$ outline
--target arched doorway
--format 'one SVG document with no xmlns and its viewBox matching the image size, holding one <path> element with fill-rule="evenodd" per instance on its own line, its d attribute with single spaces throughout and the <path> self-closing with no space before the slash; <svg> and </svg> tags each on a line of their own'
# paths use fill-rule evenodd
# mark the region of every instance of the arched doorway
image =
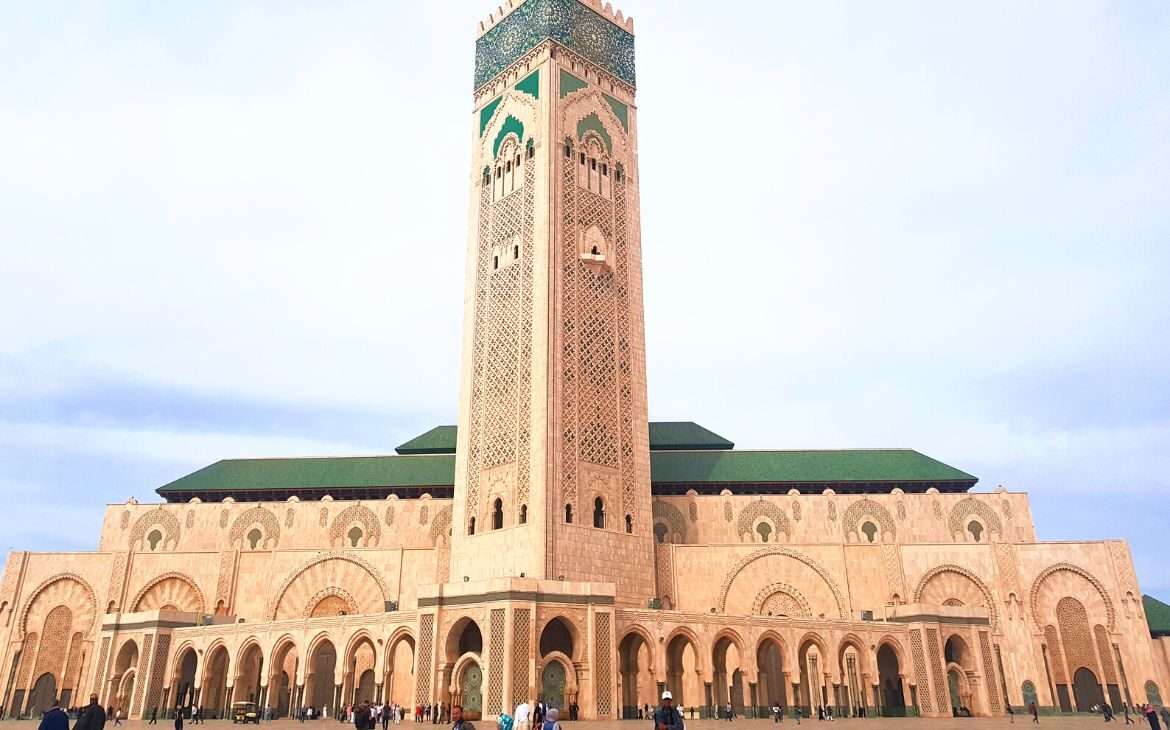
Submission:
<svg viewBox="0 0 1170 730">
<path fill-rule="evenodd" d="M 412 705 L 414 698 L 414 671 L 415 647 L 414 638 L 404 633 L 398 639 L 392 640 L 387 659 L 388 674 L 385 684 L 388 701 L 405 707 Z"/>
<path fill-rule="evenodd" d="M 28 708 L 36 717 L 42 714 L 53 706 L 57 695 L 57 682 L 52 673 L 44 673 L 36 681 L 29 697 Z"/>
<path fill-rule="evenodd" d="M 285 717 L 290 716 L 293 703 L 294 680 L 297 674 L 299 662 L 299 656 L 295 644 L 289 639 L 279 644 L 273 654 L 270 668 L 272 672 L 269 681 L 269 697 L 268 704 L 274 708 L 277 717 Z"/>
<path fill-rule="evenodd" d="M 890 644 L 882 644 L 877 651 L 878 674 L 880 689 L 881 715 L 888 717 L 902 717 L 906 715 L 906 705 L 903 688 L 900 663 L 897 653 Z"/>
<path fill-rule="evenodd" d="M 715 703 L 722 709 L 730 702 L 736 714 L 743 714 L 744 705 L 742 663 L 740 644 L 730 636 L 725 635 L 716 640 L 712 652 L 712 690 Z"/>
<path fill-rule="evenodd" d="M 975 698 L 967 674 L 974 669 L 973 658 L 965 641 L 959 635 L 952 635 L 947 640 L 944 647 L 944 658 L 946 666 L 948 686 L 952 712 L 953 716 L 959 716 L 965 710 L 974 715 L 977 711 Z"/>
<path fill-rule="evenodd" d="M 263 655 L 259 644 L 251 643 L 241 653 L 237 661 L 237 670 L 233 693 L 233 702 L 260 702 L 260 683 L 263 666 Z"/>
<path fill-rule="evenodd" d="M 839 715 L 846 717 L 860 717 L 863 709 L 868 707 L 865 689 L 862 683 L 863 670 L 862 665 L 862 649 L 860 643 L 852 639 L 848 639 L 841 646 L 838 657 L 838 668 L 842 682 L 839 688 L 835 702 Z"/>
<path fill-rule="evenodd" d="M 801 643 L 798 654 L 800 677 L 799 685 L 800 689 L 800 695 L 797 699 L 806 716 L 812 716 L 817 707 L 822 707 L 828 704 L 828 692 L 825 680 L 825 653 L 822 645 L 816 640 L 810 638 Z"/>
<path fill-rule="evenodd" d="M 666 683 L 673 696 L 675 704 L 680 707 L 701 706 L 708 704 L 704 699 L 699 673 L 699 656 L 695 643 L 685 634 L 678 634 L 668 642 L 666 652 Z"/>
<path fill-rule="evenodd" d="M 177 664 L 171 686 L 174 691 L 174 699 L 173 706 L 185 708 L 191 707 L 194 701 L 194 686 L 197 668 L 197 655 L 194 648 L 187 648 L 181 654 Z"/>
<path fill-rule="evenodd" d="M 758 686 L 757 695 L 757 704 L 765 709 L 775 706 L 788 707 L 787 689 L 785 685 L 783 670 L 783 650 L 779 641 L 774 638 L 765 638 L 759 645 L 757 649 Z"/>
<path fill-rule="evenodd" d="M 622 719 L 636 719 L 639 706 L 657 704 L 656 692 L 650 646 L 641 633 L 634 631 L 624 636 L 619 645 L 619 655 L 622 698 Z"/>
<path fill-rule="evenodd" d="M 336 649 L 331 641 L 324 639 L 317 644 L 312 651 L 307 667 L 309 671 L 306 677 L 306 684 L 305 695 L 309 704 L 319 712 L 326 707 L 333 711 L 335 679 L 336 675 L 337 655 Z"/>
<path fill-rule="evenodd" d="M 559 652 L 569 657 L 574 657 L 574 641 L 572 628 L 562 618 L 558 617 L 548 622 L 542 632 L 539 645 L 541 658 L 547 656 L 555 652 Z"/>
<path fill-rule="evenodd" d="M 369 637 L 363 637 L 351 646 L 345 665 L 344 688 L 345 703 L 375 702 L 375 680 L 374 669 L 376 662 L 376 651 L 373 643 Z"/>
<path fill-rule="evenodd" d="M 452 705 L 459 704 L 463 706 L 465 717 L 472 720 L 479 719 L 482 713 L 482 688 L 483 680 L 481 662 L 484 646 L 482 632 L 476 621 L 469 617 L 462 617 L 452 626 L 445 643 L 445 653 L 448 668 L 444 673 L 449 701 Z"/>
<path fill-rule="evenodd" d="M 563 664 L 558 661 L 550 661 L 545 664 L 542 674 L 541 689 L 541 697 L 548 707 L 560 709 L 566 707 L 565 700 L 565 694 L 567 679 L 567 674 Z"/>
<path fill-rule="evenodd" d="M 110 680 L 110 688 L 106 705 L 125 712 L 128 716 L 131 709 L 129 705 L 133 695 L 135 669 L 138 664 L 139 653 L 136 642 L 131 640 L 124 643 L 119 650 L 115 663 L 115 668 Z"/>
<path fill-rule="evenodd" d="M 1081 667 L 1074 672 L 1073 692 L 1077 712 L 1090 712 L 1094 706 L 1104 704 L 1104 698 L 1096 675 L 1089 668 Z"/>
<path fill-rule="evenodd" d="M 221 645 L 213 649 L 210 656 L 207 660 L 207 667 L 202 686 L 202 694 L 199 703 L 212 719 L 222 717 L 226 711 L 228 670 L 229 658 L 227 649 Z"/>
<path fill-rule="evenodd" d="M 476 661 L 469 661 L 460 673 L 459 679 L 457 683 L 458 693 L 457 703 L 462 705 L 465 714 L 472 719 L 479 719 L 482 715 L 482 688 L 483 680 L 482 669 Z"/>
</svg>

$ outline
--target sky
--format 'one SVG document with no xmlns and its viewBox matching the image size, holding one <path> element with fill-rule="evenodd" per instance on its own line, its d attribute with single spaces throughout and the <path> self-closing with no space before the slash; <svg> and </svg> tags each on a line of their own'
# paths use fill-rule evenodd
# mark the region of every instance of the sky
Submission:
<svg viewBox="0 0 1170 730">
<path fill-rule="evenodd" d="M 639 134 L 650 418 L 697 421 L 746 448 L 912 447 L 982 478 L 977 490 L 1028 491 L 1042 540 L 1127 538 L 1145 591 L 1170 600 L 1164 538 L 1170 503 L 1170 5 L 1160 0 L 938 3 L 622 1 L 637 25 Z M 154 488 L 221 458 L 386 453 L 418 432 L 456 419 L 472 110 L 473 25 L 494 7 L 479 0 L 177 3 L 51 1 L 0 4 L 0 495 L 7 497 L 0 549 L 93 550 L 105 503 L 156 499 Z"/>
</svg>

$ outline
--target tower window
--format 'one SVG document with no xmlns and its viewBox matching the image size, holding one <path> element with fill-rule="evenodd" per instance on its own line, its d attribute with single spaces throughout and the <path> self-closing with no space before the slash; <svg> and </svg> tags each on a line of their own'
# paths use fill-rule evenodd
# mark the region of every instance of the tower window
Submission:
<svg viewBox="0 0 1170 730">
<path fill-rule="evenodd" d="M 497 498 L 493 503 L 492 524 L 492 530 L 498 530 L 503 528 L 503 504 L 501 499 Z"/>
<path fill-rule="evenodd" d="M 655 524 L 653 529 L 657 543 L 662 544 L 666 542 L 666 537 L 668 533 L 668 527 L 663 523 L 660 522 Z"/>
<path fill-rule="evenodd" d="M 468 532 L 469 535 L 475 535 L 476 525 L 476 521 L 475 517 L 471 517 L 469 521 Z"/>
<path fill-rule="evenodd" d="M 605 527 L 605 520 L 604 503 L 601 497 L 597 497 L 594 503 L 593 522 L 593 526 L 600 529 Z"/>
<path fill-rule="evenodd" d="M 522 505 L 519 516 L 519 524 L 527 524 L 527 520 L 528 510 L 526 505 Z"/>
<path fill-rule="evenodd" d="M 632 534 L 633 530 L 633 521 L 631 515 L 627 514 L 625 517 L 625 526 L 627 534 Z"/>
<path fill-rule="evenodd" d="M 518 259 L 520 254 L 520 249 L 519 245 L 515 245 L 513 248 L 513 257 L 514 259 Z"/>
<path fill-rule="evenodd" d="M 586 156 L 584 152 L 583 151 L 580 155 L 580 164 L 585 166 L 586 162 Z"/>
<path fill-rule="evenodd" d="M 590 158 L 590 169 L 594 171 L 598 170 L 597 169 L 597 160 L 594 158 Z"/>
<path fill-rule="evenodd" d="M 499 259 L 498 255 L 494 256 L 493 257 L 493 270 L 498 270 L 499 266 Z"/>
<path fill-rule="evenodd" d="M 573 524 L 573 508 L 571 504 L 567 504 L 565 507 L 565 524 Z"/>
<path fill-rule="evenodd" d="M 529 139 L 526 147 L 528 160 L 534 158 L 535 149 L 534 144 L 534 140 Z"/>
<path fill-rule="evenodd" d="M 604 176 L 608 176 L 608 165 L 604 163 L 603 163 L 601 167 L 602 175 Z"/>
<path fill-rule="evenodd" d="M 571 160 L 572 154 L 571 148 L 567 143 L 564 147 L 564 157 Z"/>
<path fill-rule="evenodd" d="M 515 158 L 515 163 L 516 167 L 519 167 L 521 163 L 521 156 L 518 152 Z"/>
<path fill-rule="evenodd" d="M 505 172 L 506 172 L 510 173 L 512 169 L 512 162 L 508 161 L 505 166 Z"/>
<path fill-rule="evenodd" d="M 502 176 L 502 169 L 498 166 L 495 171 L 495 175 L 497 179 L 501 178 Z"/>
</svg>

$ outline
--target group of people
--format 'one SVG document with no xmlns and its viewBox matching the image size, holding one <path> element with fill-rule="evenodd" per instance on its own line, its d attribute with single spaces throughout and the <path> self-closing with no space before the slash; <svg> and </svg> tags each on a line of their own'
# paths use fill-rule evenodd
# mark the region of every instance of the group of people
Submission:
<svg viewBox="0 0 1170 730">
<path fill-rule="evenodd" d="M 1160 712 L 1150 703 L 1134 706 L 1132 712 L 1148 723 L 1151 730 L 1160 730 L 1162 723 L 1170 730 L 1170 708 L 1163 707 Z M 1093 712 L 1102 714 L 1106 723 L 1117 720 L 1114 708 L 1106 702 L 1091 708 Z M 1121 703 L 1121 711 L 1126 725 L 1136 724 L 1131 716 L 1131 707 L 1125 703 Z"/>
</svg>

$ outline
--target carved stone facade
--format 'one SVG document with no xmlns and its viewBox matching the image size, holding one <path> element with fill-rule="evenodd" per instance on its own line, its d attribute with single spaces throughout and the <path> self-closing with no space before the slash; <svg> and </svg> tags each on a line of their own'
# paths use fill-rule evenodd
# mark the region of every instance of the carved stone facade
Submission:
<svg viewBox="0 0 1170 730">
<path fill-rule="evenodd" d="M 722 455 L 680 447 L 702 475 L 685 484 L 653 481 L 647 409 L 637 119 L 632 21 L 597 0 L 510 0 L 480 28 L 476 63 L 460 410 L 450 474 L 426 473 L 401 490 L 366 476 L 347 498 L 289 483 L 287 498 L 225 485 L 168 504 L 108 506 L 95 553 L 12 553 L 0 584 L 0 706 L 31 715 L 53 700 L 94 693 L 134 717 L 179 704 L 197 704 L 219 717 L 237 700 L 271 705 L 280 716 L 304 705 L 339 707 L 361 699 L 416 704 L 461 702 L 471 715 L 492 716 L 536 697 L 579 706 L 584 719 L 627 716 L 668 687 L 684 708 L 730 702 L 739 710 L 833 704 L 839 713 L 951 715 L 957 705 L 987 717 L 1035 699 L 1045 709 L 1067 710 L 1163 696 L 1170 686 L 1169 648 L 1152 643 L 1129 550 L 1123 542 L 1038 542 L 1026 494 L 969 494 L 970 487 L 897 478 L 820 483 L 757 471 L 740 480 L 717 478 Z"/>
</svg>

